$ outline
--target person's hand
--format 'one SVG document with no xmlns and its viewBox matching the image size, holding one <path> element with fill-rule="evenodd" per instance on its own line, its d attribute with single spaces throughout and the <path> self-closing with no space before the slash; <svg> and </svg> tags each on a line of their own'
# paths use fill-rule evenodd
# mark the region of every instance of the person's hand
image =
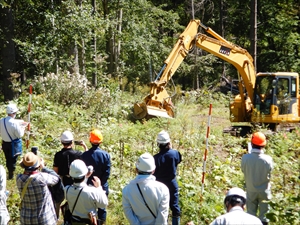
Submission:
<svg viewBox="0 0 300 225">
<path fill-rule="evenodd" d="M 87 151 L 88 149 L 88 148 L 84 141 L 81 141 L 80 145 L 83 146 L 84 150 Z"/>
<path fill-rule="evenodd" d="M 97 176 L 93 176 L 93 177 L 92 181 L 95 187 L 97 188 L 101 186 L 101 182 L 99 178 Z"/>
<path fill-rule="evenodd" d="M 93 171 L 93 166 L 91 165 L 86 168 L 88 168 L 88 172 L 86 176 L 89 177 L 93 174 L 94 170 Z"/>
<path fill-rule="evenodd" d="M 42 170 L 45 166 L 45 162 L 42 157 L 41 159 L 40 157 L 40 167 Z"/>
<path fill-rule="evenodd" d="M 74 141 L 75 146 L 76 145 L 79 145 L 83 147 L 86 152 L 88 149 L 88 148 L 84 141 L 82 140 L 78 141 Z"/>
</svg>

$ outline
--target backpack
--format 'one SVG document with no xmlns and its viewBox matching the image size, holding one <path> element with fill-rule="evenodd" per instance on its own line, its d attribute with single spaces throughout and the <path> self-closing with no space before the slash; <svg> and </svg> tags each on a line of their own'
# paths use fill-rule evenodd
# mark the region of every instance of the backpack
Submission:
<svg viewBox="0 0 300 225">
<path fill-rule="evenodd" d="M 54 170 L 44 167 L 41 171 L 52 175 L 55 176 L 59 179 L 57 184 L 56 184 L 52 186 L 48 186 L 48 188 L 51 194 L 52 198 L 55 203 L 60 203 L 64 200 L 65 196 L 64 190 L 64 186 L 61 179 Z"/>
<path fill-rule="evenodd" d="M 63 201 L 65 197 L 64 188 L 64 186 L 60 177 L 57 176 L 59 179 L 58 183 L 52 186 L 48 186 L 50 192 L 53 200 L 54 202 L 59 203 Z"/>
</svg>

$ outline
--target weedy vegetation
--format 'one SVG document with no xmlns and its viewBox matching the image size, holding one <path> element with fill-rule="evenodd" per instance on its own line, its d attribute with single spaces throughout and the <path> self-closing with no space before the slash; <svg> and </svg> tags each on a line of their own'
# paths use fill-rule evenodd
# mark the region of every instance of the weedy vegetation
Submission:
<svg viewBox="0 0 300 225">
<path fill-rule="evenodd" d="M 236 186 L 244 188 L 244 181 L 240 166 L 241 158 L 247 151 L 247 144 L 250 140 L 249 137 L 235 137 L 223 133 L 224 128 L 230 126 L 228 105 L 231 96 L 205 89 L 188 93 L 181 95 L 179 90 L 175 100 L 176 110 L 176 119 L 155 118 L 147 121 L 132 121 L 130 116 L 133 104 L 137 101 L 141 101 L 148 92 L 147 87 L 135 86 L 135 92 L 126 92 L 121 90 L 116 82 L 109 82 L 103 87 L 91 88 L 86 79 L 82 77 L 69 74 L 50 74 L 41 79 L 31 81 L 33 88 L 31 115 L 30 146 L 27 150 L 24 143 L 24 152 L 29 151 L 32 146 L 39 146 L 39 155 L 45 159 L 48 167 L 52 168 L 54 154 L 62 148 L 60 141 L 60 134 L 67 129 L 71 130 L 75 135 L 76 139 L 83 140 L 89 145 L 88 138 L 91 128 L 98 128 L 102 130 L 104 137 L 104 141 L 101 147 L 111 154 L 112 166 L 111 175 L 109 180 L 110 190 L 107 224 L 128 225 L 122 209 L 122 189 L 129 181 L 135 177 L 135 162 L 139 155 L 145 152 L 154 154 L 158 151 L 155 140 L 157 133 L 163 129 L 167 130 L 171 136 L 173 147 L 181 152 L 183 160 L 178 169 L 178 180 L 180 188 L 180 204 L 182 208 L 182 225 L 191 220 L 196 224 L 208 224 L 216 217 L 224 213 L 223 199 L 226 192 L 229 188 Z M 273 224 L 292 225 L 299 224 L 300 211 L 299 180 L 299 169 L 300 128 L 290 133 L 281 132 L 268 135 L 268 143 L 266 149 L 266 153 L 272 156 L 275 163 L 275 168 L 272 175 L 272 191 L 271 210 L 268 216 Z M 10 193 L 7 203 L 11 219 L 10 224 L 19 225 L 19 209 L 20 199 L 15 180 L 9 180 L 6 185 Z M 208 152 L 206 163 L 206 174 L 204 182 L 204 192 L 201 193 L 204 151 L 206 147 L 206 138 L 209 103 L 213 105 L 210 128 Z M 20 109 L 19 117 L 27 121 L 27 108 L 29 96 L 27 90 L 29 83 L 23 87 L 23 93 L 16 101 Z M 0 163 L 5 165 L 4 154 L 0 154 Z M 5 106 L 1 105 L 1 116 L 5 117 Z M 18 165 L 16 173 L 22 173 L 22 169 Z M 82 150 L 79 145 L 74 147 L 78 150 Z M 265 127 L 258 128 L 264 132 Z M 60 217 L 59 224 L 63 221 Z"/>
</svg>

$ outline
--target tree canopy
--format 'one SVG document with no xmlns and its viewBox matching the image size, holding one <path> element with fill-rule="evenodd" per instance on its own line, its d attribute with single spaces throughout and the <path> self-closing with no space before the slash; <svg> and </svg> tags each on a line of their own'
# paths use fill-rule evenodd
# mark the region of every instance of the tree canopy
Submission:
<svg viewBox="0 0 300 225">
<path fill-rule="evenodd" d="M 154 79 L 181 33 L 192 18 L 198 19 L 229 41 L 236 44 L 250 51 L 250 8 L 251 0 L 242 1 L 224 0 L 179 0 L 175 1 L 165 0 L 140 0 L 128 1 L 124 0 L 80 1 L 67 0 L 63 1 L 56 0 L 48 1 L 27 0 L 11 1 L 1 0 L 0 5 L 0 44 L 0 71 L 2 91 L 6 100 L 16 97 L 18 90 L 14 89 L 13 78 L 23 82 L 27 79 L 37 76 L 44 76 L 49 73 L 68 72 L 83 75 L 95 85 L 101 86 L 111 79 L 126 80 L 127 84 L 146 84 Z M 300 68 L 300 26 L 299 22 L 300 10 L 298 0 L 258 1 L 257 12 L 257 72 L 270 71 L 288 71 L 297 72 Z M 237 73 L 233 67 L 229 65 L 224 69 L 224 63 L 219 59 L 203 51 L 193 51 L 178 69 L 174 77 L 176 84 L 188 89 L 200 88 L 207 83 L 218 83 L 221 76 L 235 78 Z M 128 85 L 123 85 L 126 90 Z"/>
</svg>

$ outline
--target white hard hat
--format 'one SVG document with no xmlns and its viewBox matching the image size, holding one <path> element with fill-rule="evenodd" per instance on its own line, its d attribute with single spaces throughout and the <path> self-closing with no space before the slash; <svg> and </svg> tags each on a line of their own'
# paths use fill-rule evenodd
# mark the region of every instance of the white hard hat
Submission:
<svg viewBox="0 0 300 225">
<path fill-rule="evenodd" d="M 7 106 L 6 110 L 7 114 L 12 114 L 17 112 L 18 110 L 17 106 L 14 104 L 11 104 L 7 105 Z"/>
<path fill-rule="evenodd" d="M 155 165 L 155 161 L 152 155 L 148 153 L 143 153 L 138 159 L 136 163 L 136 167 L 139 171 L 146 172 L 150 172 L 154 171 L 156 167 Z"/>
<path fill-rule="evenodd" d="M 236 195 L 244 198 L 245 200 L 246 198 L 246 193 L 240 188 L 235 187 L 233 188 L 232 188 L 227 192 L 226 197 Z"/>
<path fill-rule="evenodd" d="M 81 178 L 87 174 L 88 173 L 88 169 L 86 165 L 82 160 L 78 159 L 75 160 L 71 163 L 70 168 L 69 175 L 73 178 Z"/>
<path fill-rule="evenodd" d="M 166 144 L 170 142 L 170 138 L 169 134 L 165 131 L 164 130 L 160 132 L 157 136 L 157 143 L 162 144 Z"/>
<path fill-rule="evenodd" d="M 67 143 L 73 141 L 74 137 L 73 139 L 73 134 L 69 131 L 64 131 L 61 136 L 61 142 L 63 143 Z"/>
</svg>

